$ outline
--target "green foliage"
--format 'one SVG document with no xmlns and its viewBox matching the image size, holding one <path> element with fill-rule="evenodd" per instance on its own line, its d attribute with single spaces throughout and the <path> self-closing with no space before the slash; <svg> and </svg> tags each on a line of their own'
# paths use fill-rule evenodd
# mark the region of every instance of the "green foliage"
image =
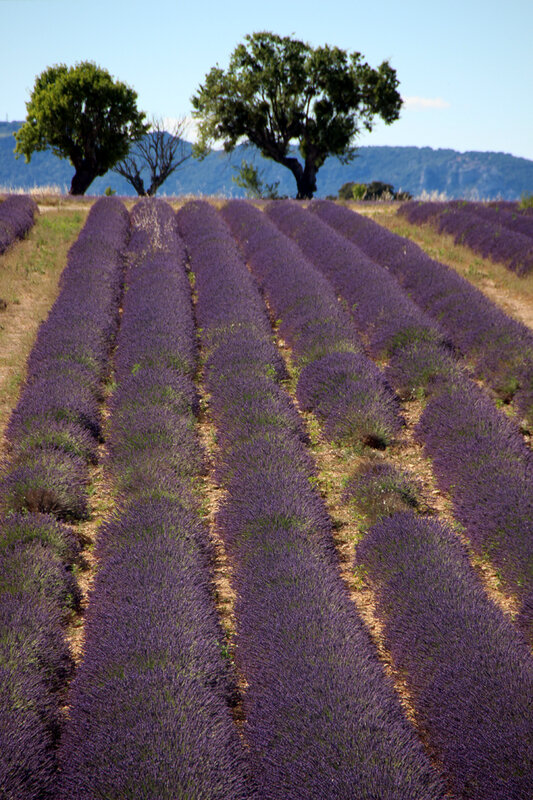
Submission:
<svg viewBox="0 0 533 800">
<path fill-rule="evenodd" d="M 363 184 L 357 184 L 352 181 L 348 181 L 341 186 L 338 192 L 338 199 L 346 201 L 354 199 L 353 189 L 357 186 L 365 186 L 365 190 L 367 185 Z"/>
<path fill-rule="evenodd" d="M 384 201 L 399 200 L 404 201 L 413 198 L 407 191 L 395 191 L 393 185 L 379 181 L 374 181 L 368 184 L 350 181 L 343 184 L 339 190 L 338 194 L 338 198 L 342 200 L 371 201 Z"/>
<path fill-rule="evenodd" d="M 352 187 L 352 196 L 354 200 L 363 200 L 365 196 L 367 188 L 366 184 L 360 183 L 355 183 Z"/>
<path fill-rule="evenodd" d="M 363 62 L 361 54 L 356 52 L 349 54 L 339 48 L 326 46 L 313 49 L 307 44 L 298 40 L 264 32 L 251 34 L 233 51 L 227 72 L 214 66 L 192 99 L 194 116 L 199 120 L 199 140 L 194 154 L 199 158 L 207 154 L 213 141 L 223 141 L 224 150 L 230 152 L 243 140 L 256 145 L 264 156 L 285 166 L 293 172 L 298 188 L 298 197 L 311 197 L 316 190 L 316 175 L 328 155 L 334 155 L 347 164 L 354 156 L 353 140 L 362 128 L 371 131 L 375 115 L 380 117 L 388 124 L 398 118 L 402 101 L 397 89 L 396 73 L 385 60 L 376 70 Z M 290 142 L 298 141 L 302 163 L 290 153 Z"/>
<path fill-rule="evenodd" d="M 524 192 L 521 196 L 519 204 L 519 208 L 524 209 L 529 208 L 533 208 L 533 193 Z"/>
<path fill-rule="evenodd" d="M 277 189 L 279 185 L 279 180 L 271 184 L 264 183 L 257 168 L 252 164 L 243 159 L 241 162 L 241 166 L 238 170 L 237 175 L 232 177 L 232 181 L 238 186 L 245 189 L 248 197 L 255 198 L 261 198 L 276 199 L 279 197 Z M 234 167 L 235 171 L 238 168 Z"/>
<path fill-rule="evenodd" d="M 132 142 L 140 138 L 147 130 L 143 112 L 139 112 L 136 106 L 137 94 L 123 82 L 114 81 L 109 73 L 92 62 L 81 62 L 70 68 L 63 64 L 49 67 L 38 76 L 27 107 L 27 120 L 15 134 L 17 143 L 15 149 L 17 156 L 24 155 L 28 163 L 33 153 L 50 148 L 56 156 L 69 159 L 76 171 L 70 190 L 72 194 L 83 194 L 95 177 L 105 174 L 116 162 L 125 157 Z"/>
<path fill-rule="evenodd" d="M 386 462 L 370 461 L 363 464 L 352 477 L 348 483 L 344 495 L 344 499 L 349 505 L 354 515 L 358 518 L 360 527 L 364 530 L 375 524 L 380 520 L 393 514 L 412 509 L 422 510 L 420 501 L 421 487 L 415 479 L 411 478 L 409 474 L 395 468 Z"/>
</svg>

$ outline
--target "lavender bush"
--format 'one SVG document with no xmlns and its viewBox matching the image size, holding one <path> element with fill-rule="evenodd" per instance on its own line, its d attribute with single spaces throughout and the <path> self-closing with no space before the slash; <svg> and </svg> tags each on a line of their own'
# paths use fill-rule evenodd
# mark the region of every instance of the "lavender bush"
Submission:
<svg viewBox="0 0 533 800">
<path fill-rule="evenodd" d="M 196 203 L 178 211 L 178 220 L 188 248 L 198 296 L 196 309 L 206 349 L 206 383 L 210 396 L 210 405 L 220 439 L 223 485 L 227 493 L 217 521 L 231 561 L 238 598 L 236 607 L 237 633 L 236 658 L 247 684 L 244 700 L 244 735 L 248 744 L 253 773 L 261 798 L 350 798 L 357 792 L 361 797 L 400 798 L 442 797 L 442 789 L 396 699 L 339 576 L 329 519 L 322 501 L 310 483 L 309 459 L 289 413 L 286 424 L 281 419 L 286 400 L 278 401 L 276 414 L 260 413 L 262 395 L 267 398 L 267 410 L 281 393 L 275 369 L 266 371 L 274 356 L 265 312 L 251 278 L 217 212 L 206 204 Z M 251 347 L 244 364 L 239 355 L 239 343 L 257 342 L 255 364 Z M 241 416 L 242 397 L 253 406 L 254 414 Z M 209 249 L 203 247 L 202 237 L 210 236 Z M 240 389 L 232 390 L 235 379 Z"/>
<path fill-rule="evenodd" d="M 19 400 L 8 425 L 7 436 L 11 457 L 1 491 L 5 507 L 17 510 L 50 511 L 64 518 L 83 518 L 87 512 L 87 463 L 95 461 L 97 441 L 101 436 L 99 403 L 102 382 L 109 370 L 109 353 L 118 323 L 122 276 L 122 253 L 129 231 L 129 218 L 124 205 L 115 198 L 102 198 L 92 207 L 84 227 L 68 254 L 67 265 L 61 277 L 59 295 L 46 321 L 42 324 L 28 361 L 28 375 Z"/>
<path fill-rule="evenodd" d="M 486 597 L 457 538 L 440 524 L 408 514 L 397 514 L 373 527 L 357 549 L 357 563 L 365 569 L 378 598 L 378 610 L 383 623 L 386 643 L 405 679 L 420 723 L 437 758 L 443 764 L 450 787 L 455 796 L 475 800 L 526 800 L 533 795 L 533 732 L 530 702 L 533 689 L 533 662 L 528 648 L 503 613 Z"/>
<path fill-rule="evenodd" d="M 303 410 L 315 410 L 324 421 L 324 432 L 328 438 L 349 443 L 360 443 L 381 448 L 387 446 L 401 425 L 392 392 L 375 366 L 363 353 L 361 341 L 353 329 L 349 315 L 338 301 L 331 284 L 303 255 L 299 248 L 274 225 L 270 219 L 246 202 L 233 200 L 223 208 L 222 214 L 240 243 L 246 258 L 267 297 L 271 308 L 279 320 L 279 333 L 291 345 L 297 366 L 303 368 L 298 381 L 297 396 Z"/>
<path fill-rule="evenodd" d="M 213 558 L 206 529 L 200 521 L 195 488 L 204 463 L 194 423 L 194 412 L 199 406 L 193 381 L 197 360 L 190 287 L 185 272 L 183 245 L 177 236 L 175 215 L 163 201 L 143 201 L 133 209 L 123 316 L 116 349 L 116 387 L 112 397 L 109 428 L 110 464 L 119 492 L 119 514 L 105 528 L 99 539 L 97 556 L 100 566 L 87 617 L 85 657 L 73 684 L 70 717 L 61 746 L 62 775 L 57 796 L 63 800 L 112 796 L 147 800 L 182 797 L 245 800 L 254 796 L 246 755 L 230 713 L 235 691 L 213 598 L 211 564 Z"/>
<path fill-rule="evenodd" d="M 505 585 L 522 597 L 533 589 L 533 546 L 531 538 L 531 521 L 533 517 L 533 456 L 513 423 L 497 410 L 481 389 L 472 383 L 447 385 L 432 397 L 425 408 L 417 428 L 417 434 L 424 443 L 426 452 L 432 459 L 439 484 L 452 495 L 456 518 L 463 524 L 475 549 L 493 562 L 498 568 Z"/>
<path fill-rule="evenodd" d="M 533 421 L 533 335 L 526 326 L 510 318 L 478 290 L 451 268 L 432 259 L 411 241 L 390 232 L 372 220 L 328 201 L 315 201 L 309 206 L 321 219 L 363 250 L 368 256 L 391 271 L 401 283 L 403 288 L 420 307 L 440 325 L 457 349 L 474 364 L 477 374 L 485 380 L 506 400 L 513 398 L 518 409 L 529 421 Z"/>
<path fill-rule="evenodd" d="M 17 238 L 22 238 L 27 234 L 34 224 L 35 220 L 35 216 L 38 212 L 38 207 L 36 202 L 31 197 L 23 195 L 13 195 L 8 197 L 2 202 L 0 202 L 0 254 L 4 252 Z"/>
<path fill-rule="evenodd" d="M 384 517 L 390 516 L 395 513 L 419 506 L 420 487 L 417 481 L 403 471 L 399 470 L 385 461 L 370 460 L 362 464 L 360 468 L 350 477 L 344 490 L 342 499 L 344 503 L 353 504 L 359 516 L 362 512 L 366 518 L 366 525 L 372 525 Z"/>
<path fill-rule="evenodd" d="M 0 516 L 0 784 L 3 797 L 10 800 L 38 800 L 53 798 L 57 773 L 56 749 L 60 722 L 60 708 L 64 701 L 65 682 L 71 673 L 72 664 L 63 635 L 63 626 L 80 601 L 80 595 L 71 568 L 80 561 L 80 543 L 69 529 L 57 523 L 53 517 L 43 515 L 13 514 Z"/>
<path fill-rule="evenodd" d="M 394 387 L 399 396 L 404 399 L 422 399 L 431 394 L 435 389 L 435 385 L 443 381 L 459 381 L 466 378 L 465 372 L 451 350 L 433 342 L 420 340 L 396 349 L 392 354 L 385 371 L 385 375 L 390 385 Z"/>
<path fill-rule="evenodd" d="M 307 365 L 301 373 L 297 388 L 297 396 L 301 409 L 313 410 L 323 422 L 325 437 L 338 442 L 360 442 L 367 446 L 382 449 L 389 445 L 401 427 L 397 401 L 392 391 L 384 381 L 380 372 L 363 354 L 349 353 L 333 353 Z"/>
</svg>

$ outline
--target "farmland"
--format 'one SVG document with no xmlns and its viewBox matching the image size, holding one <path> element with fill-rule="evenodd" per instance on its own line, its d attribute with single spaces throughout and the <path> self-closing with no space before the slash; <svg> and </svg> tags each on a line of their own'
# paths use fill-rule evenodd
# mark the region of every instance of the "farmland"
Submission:
<svg viewBox="0 0 533 800">
<path fill-rule="evenodd" d="M 14 333 L 26 323 L 13 313 L 16 296 L 29 292 L 28 273 L 18 276 L 13 258 L 28 247 L 25 264 L 39 263 L 40 250 L 57 252 L 43 305 L 3 376 L 5 436 L 0 483 L 0 794 L 11 800 L 101 798 L 256 800 L 367 798 L 394 800 L 529 800 L 533 795 L 533 459 L 529 440 L 533 424 L 533 331 L 454 270 L 381 224 L 330 201 L 220 202 L 142 200 L 135 205 L 107 196 L 89 207 L 40 214 L 23 242 L 11 242 L 0 263 L 12 281 L 3 324 Z"/>
</svg>

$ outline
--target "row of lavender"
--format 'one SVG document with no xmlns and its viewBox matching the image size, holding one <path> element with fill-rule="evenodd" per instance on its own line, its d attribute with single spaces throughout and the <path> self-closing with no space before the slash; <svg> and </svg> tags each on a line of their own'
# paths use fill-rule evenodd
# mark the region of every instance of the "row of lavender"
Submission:
<svg viewBox="0 0 533 800">
<path fill-rule="evenodd" d="M 197 365 L 196 338 L 189 282 L 185 270 L 183 245 L 177 234 L 175 215 L 169 205 L 152 201 L 138 203 L 133 212 L 122 320 L 115 357 L 117 385 L 112 398 L 109 431 L 110 468 L 119 496 L 119 513 L 101 531 L 97 547 L 98 572 L 86 620 L 85 656 L 72 685 L 69 718 L 60 751 L 62 774 L 57 796 L 66 800 L 113 797 L 147 800 L 182 797 L 240 800 L 253 796 L 244 751 L 230 712 L 234 686 L 223 652 L 224 639 L 215 609 L 211 580 L 211 553 L 208 534 L 200 518 L 197 484 L 205 466 L 194 422 L 198 404 L 193 378 Z"/>
<path fill-rule="evenodd" d="M 357 449 L 363 458 L 355 474 L 348 477 L 345 495 L 347 503 L 357 496 L 359 509 L 364 501 L 368 521 L 377 518 L 388 509 L 404 509 L 418 504 L 416 480 L 374 456 L 375 450 L 385 450 L 403 426 L 397 397 L 382 372 L 365 354 L 362 342 L 353 325 L 349 312 L 338 300 L 332 284 L 304 255 L 296 243 L 283 233 L 268 216 L 245 201 L 231 201 L 221 211 L 278 320 L 278 333 L 291 347 L 294 369 L 298 375 L 296 393 L 300 408 L 315 413 L 321 422 L 324 435 L 333 442 Z M 384 301 L 389 301 L 392 311 L 387 320 L 390 329 L 380 328 L 371 348 L 379 355 L 402 332 L 405 321 L 422 334 L 424 330 L 417 318 L 421 316 L 407 298 L 399 298 L 394 279 L 380 283 L 374 275 L 364 279 L 359 287 L 359 309 L 371 307 L 383 319 L 385 315 Z M 426 332 L 433 343 L 429 345 L 434 353 L 442 352 L 442 358 L 450 360 L 449 354 L 438 342 L 438 331 Z"/>
<path fill-rule="evenodd" d="M 452 235 L 456 244 L 464 244 L 483 257 L 502 263 L 520 276 L 528 275 L 533 268 L 533 217 L 528 214 L 487 207 L 479 203 L 453 202 L 445 203 L 409 201 L 401 206 L 398 213 L 412 223 L 417 224 L 429 223 L 441 233 L 448 233 Z"/>
<path fill-rule="evenodd" d="M 391 390 L 377 367 L 364 353 L 362 343 L 351 322 L 348 312 L 339 304 L 332 286 L 323 275 L 310 264 L 296 245 L 289 239 L 262 213 L 246 201 L 234 201 L 223 208 L 221 213 L 241 247 L 245 258 L 256 276 L 272 310 L 280 320 L 279 334 L 290 344 L 299 374 L 296 393 L 300 408 L 314 411 L 322 420 L 326 436 L 332 441 L 366 445 L 384 449 L 401 427 L 397 403 Z"/>
<path fill-rule="evenodd" d="M 406 213 L 404 214 L 402 205 L 400 210 L 401 214 L 407 217 L 414 213 L 416 218 L 419 214 L 427 221 L 438 215 L 446 209 L 454 210 L 458 209 L 475 216 L 498 227 L 506 229 L 533 238 L 533 209 L 529 208 L 520 209 L 517 204 L 495 203 L 487 204 L 479 202 L 472 202 L 455 200 L 444 203 L 424 202 L 414 203 L 407 203 L 405 207 Z M 418 222 L 415 218 L 413 221 Z"/>
<path fill-rule="evenodd" d="M 533 617 L 531 611 L 531 595 L 533 591 L 533 543 L 530 535 L 533 504 L 533 456 L 516 427 L 468 377 L 458 366 L 442 334 L 439 342 L 436 324 L 411 302 L 412 314 L 418 313 L 417 322 L 400 311 L 408 299 L 395 278 L 322 220 L 345 222 L 346 209 L 319 201 L 314 205 L 315 215 L 290 203 L 272 204 L 266 211 L 285 232 L 295 238 L 305 255 L 329 277 L 338 292 L 349 303 L 357 328 L 366 335 L 375 354 L 383 352 L 383 341 L 390 360 L 386 374 L 394 387 L 403 392 L 420 386 L 430 396 L 416 430 L 432 459 L 439 484 L 452 495 L 455 517 L 463 524 L 475 550 L 492 561 L 500 571 L 505 586 L 522 600 L 523 610 L 518 622 L 527 634 L 533 637 Z"/>
<path fill-rule="evenodd" d="M 0 495 L 2 506 L 0 546 L 0 678 L 1 712 L 0 785 L 6 798 L 44 798 L 54 796 L 57 763 L 55 754 L 66 682 L 72 671 L 72 663 L 64 635 L 64 626 L 81 599 L 72 570 L 81 563 L 81 544 L 76 534 L 44 511 L 71 518 L 85 515 L 88 464 L 95 459 L 100 425 L 98 403 L 101 382 L 106 373 L 110 346 L 117 325 L 121 272 L 120 252 L 126 241 L 129 225 L 126 209 L 117 200 L 105 199 L 95 204 L 75 245 L 71 248 L 61 282 L 59 295 L 46 322 L 42 325 L 28 364 L 27 380 L 7 431 L 9 456 L 5 464 Z"/>
<path fill-rule="evenodd" d="M 23 238 L 33 226 L 35 221 L 35 216 L 38 212 L 38 207 L 35 201 L 31 197 L 23 195 L 11 195 L 2 202 L 0 202 L 0 254 L 2 253 L 19 238 Z"/>
<path fill-rule="evenodd" d="M 442 789 L 405 717 L 341 581 L 334 552 L 329 517 L 312 485 L 313 467 L 302 441 L 305 437 L 297 414 L 277 382 L 284 371 L 259 294 L 220 215 L 207 204 L 193 203 L 178 211 L 178 222 L 189 249 L 198 295 L 197 316 L 206 353 L 206 384 L 219 444 L 218 475 L 227 493 L 217 519 L 230 558 L 238 600 L 236 606 L 238 665 L 248 686 L 244 695 L 245 735 L 261 798 L 347 798 L 351 797 L 416 798 L 442 797 Z M 321 352 L 320 337 L 310 331 L 309 346 Z M 347 334 L 344 345 L 355 347 L 355 339 Z M 335 328 L 342 315 L 325 322 Z"/>
<path fill-rule="evenodd" d="M 96 461 L 98 441 L 102 438 L 100 407 L 103 380 L 108 376 L 110 350 L 119 320 L 119 302 L 122 289 L 123 269 L 122 254 L 129 232 L 129 217 L 124 205 L 118 200 L 111 198 L 97 202 L 92 208 L 86 224 L 69 252 L 67 265 L 61 277 L 59 295 L 47 319 L 41 326 L 27 365 L 27 379 L 18 403 L 11 417 L 6 434 L 11 455 L 8 474 L 2 486 L 3 504 L 13 511 L 50 512 L 63 519 L 76 520 L 87 517 L 87 491 L 88 465 Z"/>
<path fill-rule="evenodd" d="M 221 213 L 239 244 L 246 260 L 258 281 L 272 311 L 278 317 L 279 327 L 278 333 L 291 347 L 294 368 L 298 375 L 296 393 L 300 408 L 305 411 L 313 411 L 321 421 L 324 434 L 330 441 L 357 449 L 365 458 L 354 476 L 350 477 L 346 490 L 349 497 L 368 495 L 367 510 L 373 504 L 377 516 L 389 505 L 403 509 L 417 503 L 414 481 L 407 475 L 373 456 L 376 450 L 384 450 L 393 440 L 403 425 L 396 396 L 382 373 L 365 354 L 361 340 L 353 325 L 348 311 L 339 303 L 332 285 L 312 264 L 293 241 L 280 231 L 267 216 L 245 201 L 232 201 L 222 208 Z M 412 313 L 407 301 L 398 308 L 409 317 Z"/>
<path fill-rule="evenodd" d="M 500 611 L 487 599 L 455 537 L 440 526 L 405 514 L 393 517 L 372 530 L 358 551 L 358 566 L 362 562 L 379 590 L 380 610 L 387 619 L 387 643 L 401 672 L 406 675 L 420 720 L 434 753 L 443 764 L 450 784 L 459 796 L 480 798 L 527 797 L 531 791 L 532 751 L 527 743 L 532 719 L 527 705 L 533 676 L 531 659 L 525 644 Z M 297 360 L 306 353 L 306 330 L 319 328 L 341 313 L 329 286 L 288 238 L 275 228 L 265 215 L 243 202 L 232 202 L 222 210 L 261 282 L 276 315 L 282 318 L 281 330 L 295 349 Z M 305 224 L 306 214 L 292 205 L 271 205 L 268 213 L 297 235 L 311 254 L 324 253 L 316 259 L 333 271 L 340 265 L 340 253 L 318 223 L 316 242 Z M 387 299 L 392 303 L 392 316 L 374 332 L 381 344 L 396 341 L 396 354 L 403 346 L 399 337 L 402 314 L 396 315 L 394 309 L 405 311 L 410 307 L 391 294 L 393 281 L 385 282 Z M 384 480 L 399 487 L 399 476 L 382 464 L 375 464 L 353 483 L 365 483 L 365 491 L 382 495 Z M 364 266 L 359 279 L 367 290 L 357 307 L 359 315 L 377 310 L 367 304 L 368 293 L 379 284 L 379 271 L 365 275 Z M 328 383 L 328 405 L 333 407 L 343 400 L 345 385 L 338 376 Z M 494 697 L 506 698 L 505 713 L 491 705 Z M 423 332 L 423 315 L 419 314 L 417 333 Z M 438 622 L 446 611 L 446 625 L 442 629 Z M 387 537 L 397 544 L 393 554 Z M 332 335 L 330 346 L 335 353 L 336 341 Z M 346 272 L 344 288 L 349 288 L 349 276 Z M 349 339 L 349 322 L 343 337 Z M 432 341 L 428 347 L 435 349 L 439 345 Z M 372 552 L 374 561 L 364 555 Z M 300 373 L 303 379 L 309 366 Z M 396 600 L 397 590 L 403 602 Z"/>
<path fill-rule="evenodd" d="M 450 788 L 456 797 L 474 800 L 527 800 L 533 796 L 533 715 L 531 707 L 533 692 L 533 660 L 529 649 L 514 627 L 495 604 L 488 600 L 457 537 L 438 523 L 408 513 L 392 516 L 373 527 L 357 548 L 356 562 L 375 590 L 386 645 L 405 680 L 419 720 L 437 757 L 444 764 Z"/>
<path fill-rule="evenodd" d="M 391 272 L 398 280 L 404 290 L 423 311 L 438 323 L 460 353 L 472 363 L 478 376 L 487 382 L 505 402 L 513 399 L 516 408 L 533 425 L 533 334 L 526 326 L 509 317 L 479 290 L 445 264 L 435 261 L 413 242 L 389 231 L 372 220 L 327 201 L 315 201 L 310 207 L 318 216 L 359 248 L 371 259 Z"/>
<path fill-rule="evenodd" d="M 219 661 L 208 657 L 221 649 L 221 636 L 207 610 L 212 602 L 205 582 L 209 567 L 205 531 L 199 530 L 197 538 L 191 531 L 197 521 L 193 487 L 202 462 L 194 440 L 192 412 L 197 406 L 194 389 L 185 375 L 191 371 L 190 353 L 194 351 L 190 312 L 176 298 L 190 298 L 187 282 L 182 280 L 182 293 L 169 291 L 167 306 L 162 298 L 173 284 L 168 268 L 162 267 L 162 278 L 155 281 L 152 293 L 153 271 L 158 272 L 157 258 L 142 259 L 147 247 L 145 231 L 161 230 L 161 241 L 173 240 L 173 215 L 160 209 L 158 214 L 137 212 L 136 231 L 130 254 L 135 265 L 147 260 L 146 271 L 139 269 L 126 295 L 132 298 L 131 314 L 124 313 L 123 343 L 117 354 L 118 388 L 113 405 L 111 433 L 112 467 L 123 500 L 129 505 L 121 520 L 108 528 L 109 549 L 102 538 L 102 562 L 112 564 L 103 576 L 93 621 L 89 626 L 89 666 L 80 675 L 69 735 L 64 750 L 65 772 L 64 797 L 92 797 L 89 782 L 101 776 L 101 790 L 122 792 L 123 796 L 174 797 L 177 786 L 203 797 L 246 797 L 254 794 L 246 776 L 244 758 L 227 714 L 227 702 L 232 687 Z M 267 388 L 272 386 L 272 374 L 282 375 L 282 366 L 268 340 L 248 338 L 248 328 L 255 329 L 256 315 L 230 315 L 236 297 L 225 294 L 223 275 L 211 275 L 211 331 L 205 335 L 214 348 L 228 334 L 228 349 L 213 350 L 212 380 L 219 393 L 221 433 L 228 459 L 220 465 L 222 480 L 237 487 L 235 504 L 228 502 L 226 534 L 230 544 L 236 518 L 247 541 L 259 529 L 260 534 L 272 518 L 268 516 L 274 498 L 280 497 L 273 482 L 273 491 L 259 496 L 259 521 L 247 504 L 250 481 L 260 482 L 266 456 L 281 455 L 283 466 L 304 460 L 301 478 L 295 482 L 298 501 L 311 509 L 315 508 L 306 480 L 312 468 L 300 451 L 282 448 L 286 432 L 303 436 L 297 418 L 280 396 L 270 409 L 263 406 L 264 386 L 243 383 L 235 386 L 226 362 L 233 349 L 232 369 L 239 373 L 245 365 L 254 365 L 262 341 L 265 346 L 259 372 L 268 378 Z M 255 745 L 264 731 L 276 729 L 277 717 L 265 728 L 265 698 L 274 697 L 281 667 L 277 664 L 264 686 L 262 668 L 268 657 L 268 645 L 274 650 L 281 630 L 269 631 L 270 613 L 276 613 L 276 607 L 264 610 L 260 591 L 244 615 L 249 657 L 248 673 L 256 676 L 263 689 L 249 700 L 259 709 L 251 724 Z M 51 744 L 31 730 L 32 718 L 26 715 L 26 736 L 32 731 L 31 747 L 19 750 L 25 758 L 16 762 L 25 774 L 17 778 L 27 793 L 15 789 L 13 797 L 44 796 L 50 785 L 43 782 L 45 756 L 50 756 Z M 321 319 L 314 320 L 317 337 L 311 336 L 308 350 L 302 346 L 302 360 L 312 366 L 314 345 L 319 343 L 318 351 L 357 350 L 357 341 L 348 333 L 343 337 L 338 325 L 332 347 L 320 342 Z M 251 593 L 259 591 L 252 581 L 266 549 L 277 562 L 277 551 L 270 540 L 259 541 L 259 553 L 242 551 L 246 561 L 238 574 Z M 216 240 L 222 238 L 223 256 L 232 255 L 226 232 L 219 230 L 211 213 L 205 236 L 216 241 L 213 252 L 204 240 L 203 254 L 217 266 L 221 256 Z M 179 583 L 189 585 L 173 562 L 177 559 L 194 584 L 185 615 L 182 601 L 169 603 L 169 616 L 160 611 Z M 313 765 L 321 758 L 326 744 L 311 738 L 310 746 L 301 747 L 304 783 L 298 795 L 308 797 L 304 781 L 309 779 L 305 758 Z M 154 686 L 169 677 L 164 668 L 169 666 L 171 679 L 176 678 L 176 658 L 187 676 L 199 674 L 200 689 L 178 675 L 178 688 L 173 680 L 162 701 Z M 174 640 L 176 651 L 169 647 L 168 635 L 178 619 L 182 630 L 191 632 L 193 657 L 186 660 L 187 642 Z M 291 581 L 301 589 L 301 581 L 289 572 L 276 572 L 278 564 L 269 564 L 270 586 Z M 275 764 L 263 765 L 265 754 L 259 753 L 253 765 L 260 784 L 269 783 Z M 183 700 L 190 714 L 186 730 L 176 727 L 176 696 Z M 284 535 L 288 523 L 306 524 L 284 508 L 276 517 Z M 316 594 L 316 574 L 310 565 L 298 558 L 294 567 L 312 578 L 310 585 Z M 205 744 L 207 727 L 215 717 L 219 723 L 215 739 L 202 750 L 197 741 Z M 320 717 L 325 690 L 319 680 L 315 686 L 319 702 L 309 713 Z M 299 659 L 295 665 L 285 643 L 284 661 L 295 671 L 312 662 Z M 197 605 L 208 620 L 197 640 L 195 632 L 199 626 L 193 612 Z M 319 537 L 318 562 L 330 551 L 329 536 Z M 320 606 L 309 630 L 309 656 L 318 618 L 328 619 Z M 496 766 L 495 777 L 519 798 L 524 782 L 512 785 L 500 777 Z M 253 634 L 258 614 L 266 644 L 258 646 Z M 281 541 L 281 551 L 302 546 L 299 538 Z M 191 755 L 176 772 L 174 762 L 177 751 Z M 517 763 L 516 751 L 511 751 L 511 769 L 518 773 L 528 762 Z M 324 530 L 323 510 L 312 514 L 318 530 Z M 151 563 L 154 540 L 163 542 L 156 563 Z M 81 743 L 88 736 L 95 746 L 84 756 Z M 295 733 L 293 714 L 283 709 L 289 718 L 288 738 Z M 337 629 L 347 622 L 341 612 L 333 614 Z M 187 542 L 185 553 L 174 546 L 181 534 Z M 168 349 L 169 337 L 190 345 Z M 252 405 L 239 416 L 237 412 L 244 397 Z M 286 764 L 290 763 L 285 740 L 280 745 Z M 217 648 L 202 647 L 204 633 L 208 642 L 217 641 Z M 146 594 L 153 590 L 155 599 L 146 610 Z M 171 744 L 158 725 L 173 731 Z M 241 266 L 235 289 L 246 279 Z M 325 704 L 333 715 L 341 702 Z M 381 773 L 372 784 L 373 789 L 387 778 Z M 161 571 L 159 567 L 171 561 L 172 569 Z M 212 716 L 202 724 L 202 709 Z M 39 747 L 44 742 L 43 757 L 38 762 Z M 310 602 L 302 594 L 302 604 L 315 608 Z M 328 778 L 323 773 L 317 777 L 317 785 Z M 489 672 L 499 665 L 488 659 Z M 313 663 L 314 670 L 322 665 L 323 657 Z M 17 730 L 13 729 L 13 742 L 20 741 Z M 242 520 L 244 506 L 252 515 Z M 436 796 L 428 793 L 416 793 L 405 796 Z M 209 704 L 215 694 L 223 702 Z M 152 736 L 154 741 L 151 750 L 145 743 Z M 265 433 L 265 437 L 254 436 L 254 429 Z M 152 637 L 152 620 L 159 621 Z M 123 586 L 130 588 L 124 603 Z M 52 669 L 47 676 L 60 674 L 58 669 Z M 275 778 L 282 787 L 285 775 Z M 49 762 L 48 783 L 54 766 Z M 45 594 L 54 596 L 48 583 Z M 200 695 L 200 712 L 194 704 Z M 162 315 L 158 309 L 161 303 L 166 307 Z M 282 626 L 281 639 L 288 633 Z M 308 328 L 309 317 L 301 323 Z M 497 684 L 494 695 L 503 689 Z M 336 593 L 327 585 L 333 599 Z M 149 616 L 150 626 L 142 624 Z M 304 718 L 300 731 L 306 731 Z M 116 641 L 117 631 L 124 634 Z M 250 447 L 257 449 L 250 457 Z M 38 624 L 36 630 L 47 630 Z"/>
</svg>

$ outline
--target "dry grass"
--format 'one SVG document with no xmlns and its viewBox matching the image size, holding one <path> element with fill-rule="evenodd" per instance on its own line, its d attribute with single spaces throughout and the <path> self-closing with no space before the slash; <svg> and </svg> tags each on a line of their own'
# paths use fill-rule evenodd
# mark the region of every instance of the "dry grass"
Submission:
<svg viewBox="0 0 533 800">
<path fill-rule="evenodd" d="M 86 211 L 77 209 L 75 213 L 58 210 L 55 214 L 40 215 L 26 239 L 13 245 L 7 252 L 0 256 L 0 306 L 0 436 L 4 432 L 9 416 L 17 401 L 20 388 L 26 373 L 26 361 L 34 343 L 39 325 L 46 317 L 57 295 L 59 277 L 66 264 L 67 252 L 85 221 Z"/>
</svg>

